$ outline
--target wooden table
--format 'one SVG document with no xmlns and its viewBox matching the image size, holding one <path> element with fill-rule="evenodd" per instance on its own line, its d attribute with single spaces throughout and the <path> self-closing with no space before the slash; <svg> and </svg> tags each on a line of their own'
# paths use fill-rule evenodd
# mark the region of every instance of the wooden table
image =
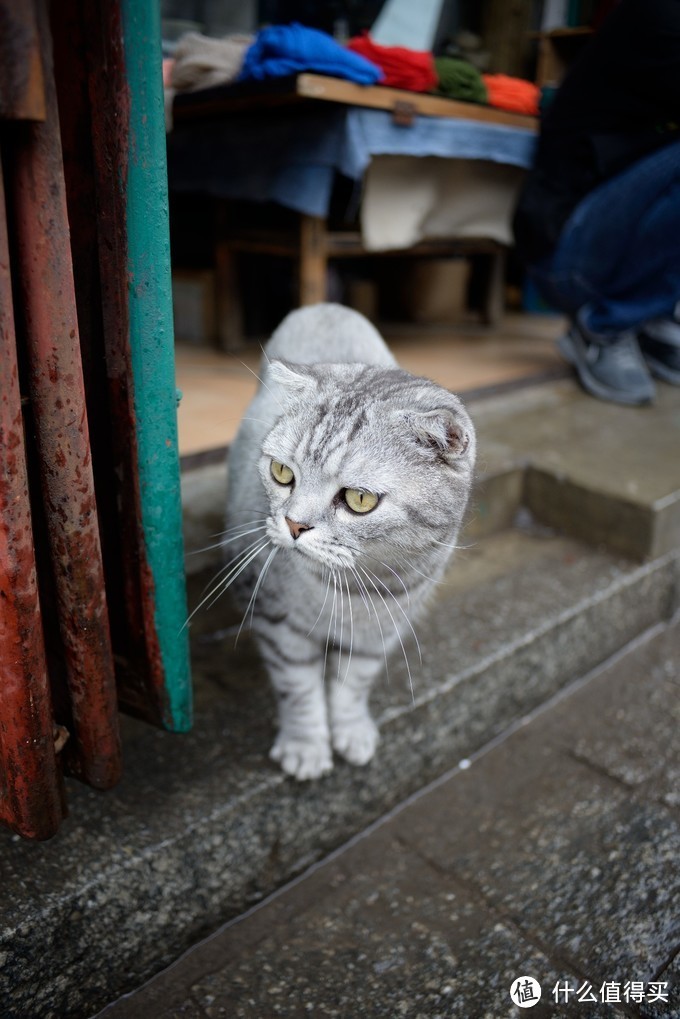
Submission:
<svg viewBox="0 0 680 1019">
<path fill-rule="evenodd" d="M 174 121 L 178 127 L 252 112 L 271 113 L 282 107 L 328 103 L 370 108 L 391 113 L 394 122 L 406 128 L 419 117 L 444 118 L 517 128 L 537 132 L 537 119 L 485 106 L 379 86 L 361 86 L 348 81 L 304 72 L 293 78 L 225 86 L 177 96 L 174 105 Z M 295 228 L 286 232 L 257 229 L 231 223 L 227 204 L 223 204 L 218 216 L 215 244 L 216 298 L 216 325 L 219 345 L 230 349 L 241 342 L 241 311 L 234 257 L 239 252 L 259 253 L 291 258 L 297 263 L 298 304 L 307 305 L 326 300 L 328 260 L 378 254 L 365 251 L 359 231 L 331 231 L 325 217 L 298 213 Z M 496 323 L 502 314 L 505 247 L 497 242 L 483 238 L 426 241 L 405 249 L 379 253 L 383 256 L 400 255 L 451 257 L 485 255 L 488 266 L 482 314 L 486 322 Z"/>
</svg>

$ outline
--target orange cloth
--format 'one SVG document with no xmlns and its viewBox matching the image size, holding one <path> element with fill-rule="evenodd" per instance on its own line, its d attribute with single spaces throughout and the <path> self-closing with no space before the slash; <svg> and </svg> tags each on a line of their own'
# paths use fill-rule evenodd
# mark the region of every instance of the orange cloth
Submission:
<svg viewBox="0 0 680 1019">
<path fill-rule="evenodd" d="M 525 80 L 501 74 L 484 74 L 482 77 L 487 89 L 489 105 L 500 109 L 534 116 L 538 116 L 539 110 L 540 88 L 535 84 Z"/>
<path fill-rule="evenodd" d="M 433 55 L 429 52 L 418 51 L 396 46 L 383 46 L 374 42 L 367 33 L 348 40 L 347 48 L 374 63 L 384 72 L 384 79 L 378 84 L 418 92 L 427 92 L 437 87 L 438 79 L 435 69 Z"/>
</svg>

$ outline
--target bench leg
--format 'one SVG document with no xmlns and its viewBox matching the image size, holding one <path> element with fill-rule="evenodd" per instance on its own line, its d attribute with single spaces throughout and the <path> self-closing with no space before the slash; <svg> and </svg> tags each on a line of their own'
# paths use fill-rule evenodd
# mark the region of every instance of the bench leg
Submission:
<svg viewBox="0 0 680 1019">
<path fill-rule="evenodd" d="M 243 345 L 243 332 L 242 309 L 237 277 L 234 255 L 226 241 L 219 241 L 215 246 L 215 329 L 218 348 L 227 351 L 237 349 Z"/>
<path fill-rule="evenodd" d="M 327 291 L 327 268 L 326 221 L 322 218 L 302 214 L 300 221 L 299 289 L 299 306 L 305 306 L 326 301 Z"/>
<path fill-rule="evenodd" d="M 243 311 L 235 258 L 234 253 L 227 239 L 227 222 L 228 212 L 224 202 L 218 208 L 216 233 L 214 247 L 215 285 L 215 337 L 217 348 L 228 351 L 242 347 L 244 341 L 243 328 Z"/>
<path fill-rule="evenodd" d="M 502 320 L 505 304 L 505 282 L 506 250 L 502 248 L 488 256 L 488 265 L 482 312 L 483 321 L 490 326 L 498 326 Z"/>
</svg>

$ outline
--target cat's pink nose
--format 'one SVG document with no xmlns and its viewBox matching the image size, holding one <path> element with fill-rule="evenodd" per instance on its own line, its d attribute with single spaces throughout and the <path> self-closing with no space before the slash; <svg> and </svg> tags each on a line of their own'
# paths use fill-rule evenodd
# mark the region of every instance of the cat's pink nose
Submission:
<svg viewBox="0 0 680 1019">
<path fill-rule="evenodd" d="M 285 516 L 285 521 L 294 540 L 298 538 L 301 532 L 313 529 L 312 525 L 297 522 Z"/>
</svg>

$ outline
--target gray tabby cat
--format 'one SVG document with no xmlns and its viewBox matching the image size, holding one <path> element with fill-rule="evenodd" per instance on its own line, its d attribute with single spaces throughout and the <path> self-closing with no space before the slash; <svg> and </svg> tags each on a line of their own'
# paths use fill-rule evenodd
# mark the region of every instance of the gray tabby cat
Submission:
<svg viewBox="0 0 680 1019">
<path fill-rule="evenodd" d="M 379 733 L 367 707 L 371 685 L 392 649 L 401 647 L 434 584 L 439 581 L 452 554 L 470 490 L 475 454 L 474 428 L 459 399 L 431 381 L 401 371 L 374 326 L 359 314 L 339 305 L 323 304 L 291 312 L 266 345 L 261 384 L 230 450 L 226 542 L 235 554 L 220 585 L 231 585 L 245 618 L 250 615 L 256 640 L 279 702 L 279 731 L 270 755 L 287 773 L 301 780 L 317 778 L 332 769 L 332 748 L 352 764 L 365 765 L 374 755 Z"/>
</svg>

